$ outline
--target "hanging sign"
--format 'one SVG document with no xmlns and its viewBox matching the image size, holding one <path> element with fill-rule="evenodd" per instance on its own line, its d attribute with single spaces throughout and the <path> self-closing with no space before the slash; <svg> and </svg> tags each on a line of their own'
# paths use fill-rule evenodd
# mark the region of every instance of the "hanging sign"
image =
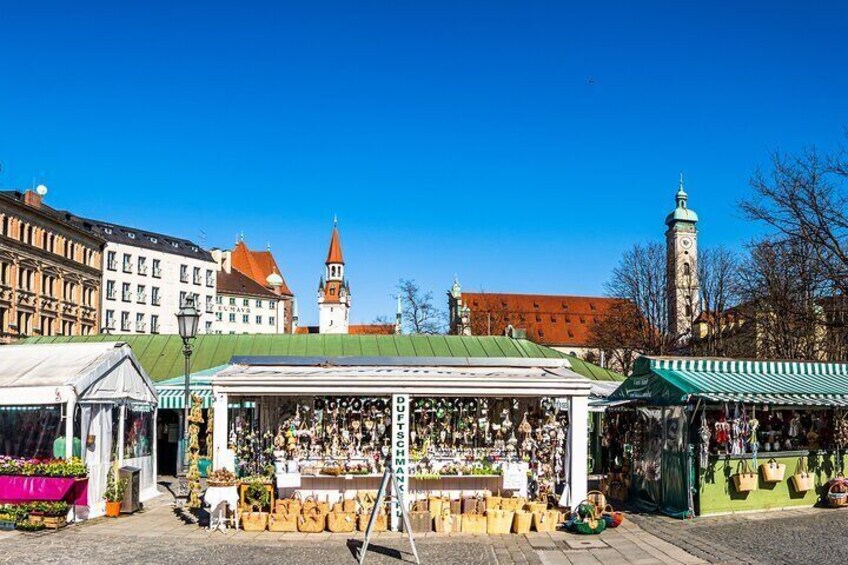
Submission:
<svg viewBox="0 0 848 565">
<path fill-rule="evenodd" d="M 410 402 L 409 395 L 392 394 L 392 404 L 391 457 L 390 461 L 394 474 L 394 479 L 401 494 L 405 496 L 408 491 L 409 479 L 409 422 Z M 391 527 L 393 531 L 398 531 L 402 520 L 402 511 L 396 499 L 392 502 Z"/>
</svg>

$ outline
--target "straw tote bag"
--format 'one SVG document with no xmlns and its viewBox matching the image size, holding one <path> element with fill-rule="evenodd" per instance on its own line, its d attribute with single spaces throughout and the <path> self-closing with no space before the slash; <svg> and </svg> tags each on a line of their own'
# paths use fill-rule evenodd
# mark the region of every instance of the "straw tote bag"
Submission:
<svg viewBox="0 0 848 565">
<path fill-rule="evenodd" d="M 773 483 L 782 482 L 785 475 L 786 465 L 784 464 L 778 463 L 776 459 L 772 458 L 768 462 L 761 465 L 760 468 L 764 482 Z"/>
<path fill-rule="evenodd" d="M 814 476 L 807 470 L 806 458 L 799 458 L 796 467 L 795 473 L 791 478 L 792 484 L 796 492 L 801 493 L 807 492 L 814 489 Z"/>
<path fill-rule="evenodd" d="M 733 480 L 735 488 L 738 493 L 745 493 L 757 490 L 758 475 L 752 471 L 747 461 L 748 460 L 741 460 L 737 469 L 737 473 L 733 475 Z"/>
</svg>

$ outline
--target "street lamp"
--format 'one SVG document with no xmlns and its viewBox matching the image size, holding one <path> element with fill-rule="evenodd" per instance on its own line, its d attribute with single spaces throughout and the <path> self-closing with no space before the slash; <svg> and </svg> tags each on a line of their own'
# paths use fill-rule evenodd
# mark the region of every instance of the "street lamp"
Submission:
<svg viewBox="0 0 848 565">
<path fill-rule="evenodd" d="M 178 323 L 178 328 L 179 334 L 183 341 L 183 352 L 185 359 L 185 395 L 184 418 L 184 427 L 183 431 L 184 443 L 188 441 L 189 419 L 190 406 L 191 402 L 190 393 L 190 358 L 192 353 L 191 342 L 197 335 L 198 324 L 200 315 L 196 307 L 192 298 L 186 298 L 176 315 Z M 184 460 L 188 450 L 184 444 Z"/>
</svg>

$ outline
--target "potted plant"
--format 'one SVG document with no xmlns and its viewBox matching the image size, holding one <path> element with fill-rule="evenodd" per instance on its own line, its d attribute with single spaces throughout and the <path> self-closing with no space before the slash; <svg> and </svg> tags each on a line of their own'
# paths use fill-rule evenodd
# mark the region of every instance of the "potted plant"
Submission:
<svg viewBox="0 0 848 565">
<path fill-rule="evenodd" d="M 36 503 L 37 508 L 41 511 L 43 517 L 42 521 L 46 528 L 59 529 L 67 525 L 67 516 L 69 509 L 69 504 L 64 501 L 55 501 L 53 502 L 42 502 Z"/>
<path fill-rule="evenodd" d="M 117 518 L 119 515 L 127 481 L 119 479 L 117 466 L 113 466 L 109 473 L 104 498 L 106 502 L 106 516 Z"/>
</svg>

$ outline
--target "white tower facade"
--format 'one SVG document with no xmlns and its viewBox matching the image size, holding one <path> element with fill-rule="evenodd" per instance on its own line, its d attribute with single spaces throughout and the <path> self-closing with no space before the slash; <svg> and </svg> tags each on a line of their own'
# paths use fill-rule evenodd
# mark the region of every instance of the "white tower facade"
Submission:
<svg viewBox="0 0 848 565">
<path fill-rule="evenodd" d="M 698 275 L 697 213 L 687 207 L 688 195 L 684 190 L 682 173 L 676 197 L 676 209 L 666 217 L 667 269 L 667 313 L 670 333 L 677 339 L 682 341 L 690 338 L 694 319 L 700 312 L 700 289 Z"/>
<path fill-rule="evenodd" d="M 320 280 L 318 292 L 319 334 L 347 334 L 349 330 L 349 317 L 351 302 L 349 286 L 345 278 L 345 265 L 342 253 L 339 232 L 335 220 L 327 257 L 325 264 L 325 274 Z"/>
</svg>

